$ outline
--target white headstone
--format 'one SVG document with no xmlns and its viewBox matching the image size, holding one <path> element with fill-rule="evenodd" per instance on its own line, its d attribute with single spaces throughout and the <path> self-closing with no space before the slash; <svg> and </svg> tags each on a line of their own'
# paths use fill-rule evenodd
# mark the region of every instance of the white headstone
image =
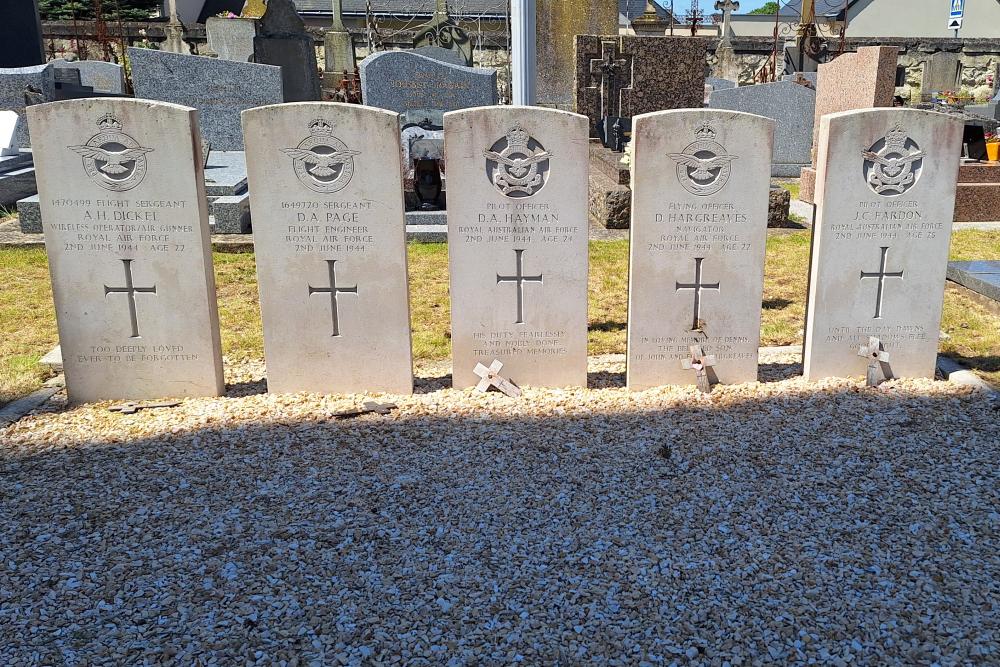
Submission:
<svg viewBox="0 0 1000 667">
<path fill-rule="evenodd" d="M 0 110 L 0 156 L 5 156 L 18 155 L 20 147 L 18 137 L 18 131 L 21 121 L 19 114 L 11 110 Z"/>
<path fill-rule="evenodd" d="M 963 129 L 961 120 L 934 112 L 905 109 L 880 109 L 837 113 L 822 117 L 817 161 L 817 212 L 808 303 L 804 369 L 805 378 L 865 376 L 868 361 L 857 354 L 872 336 L 879 338 L 889 355 L 892 377 L 929 377 L 934 375 Z"/>
<path fill-rule="evenodd" d="M 68 393 L 73 403 L 101 400 L 217 395 L 224 391 L 221 350 L 205 193 L 195 110 L 171 104 L 118 98 L 72 100 L 28 107 L 28 119 L 35 138 L 33 145 L 40 203 Z"/>
<path fill-rule="evenodd" d="M 582 115 L 534 107 L 482 107 L 445 114 L 445 146 L 448 171 L 448 227 L 452 313 L 453 381 L 455 387 L 475 386 L 481 379 L 473 372 L 478 362 L 488 367 L 495 359 L 502 362 L 504 376 L 520 386 L 585 386 L 587 366 L 587 283 L 588 249 L 587 184 L 588 120 Z"/>
<path fill-rule="evenodd" d="M 696 373 L 682 366 L 694 344 L 716 358 L 709 379 L 726 384 L 756 381 L 774 121 L 753 114 L 705 109 L 667 111 L 641 115 L 633 119 L 633 147 L 634 153 L 629 292 L 627 385 L 635 391 L 663 384 L 696 384 Z"/>
<path fill-rule="evenodd" d="M 412 393 L 412 369 L 405 233 L 398 114 L 368 107 L 330 103 L 296 103 L 255 108 L 243 112 L 249 183 L 269 391 L 335 393 L 385 392 Z"/>
</svg>

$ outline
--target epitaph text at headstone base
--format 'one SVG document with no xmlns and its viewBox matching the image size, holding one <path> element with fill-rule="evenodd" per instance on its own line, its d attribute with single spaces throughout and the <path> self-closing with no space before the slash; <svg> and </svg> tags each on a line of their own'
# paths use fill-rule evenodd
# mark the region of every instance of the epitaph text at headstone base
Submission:
<svg viewBox="0 0 1000 667">
<path fill-rule="evenodd" d="M 822 118 L 817 177 L 818 212 L 815 226 L 803 370 L 807 378 L 864 376 L 867 362 L 856 353 L 872 336 L 877 337 L 891 355 L 890 366 L 893 377 L 934 377 L 963 125 L 961 121 L 942 114 L 908 109 L 890 109 L 838 113 Z"/>
<path fill-rule="evenodd" d="M 198 152 L 196 113 L 194 109 L 142 100 L 86 99 L 29 107 L 28 120 L 37 136 L 34 153 L 41 210 L 68 393 L 72 401 L 216 395 L 224 391 L 220 340 L 201 161 Z"/>
<path fill-rule="evenodd" d="M 328 103 L 299 103 L 256 108 L 243 113 L 260 298 L 263 320 L 268 389 L 273 392 L 412 392 L 411 347 L 398 114 L 356 105 Z"/>
<path fill-rule="evenodd" d="M 478 363 L 488 366 L 499 359 L 505 376 L 519 386 L 585 386 L 587 345 L 587 178 L 588 132 L 586 116 L 532 107 L 489 107 L 445 114 L 445 156 L 449 178 L 448 227 L 452 313 L 453 380 L 455 387 L 475 386 L 481 379 L 473 372 Z"/>
<path fill-rule="evenodd" d="M 136 97 L 164 101 L 198 108 L 201 136 L 217 151 L 243 151 L 243 137 L 239 115 L 242 110 L 283 102 L 281 67 L 221 60 L 214 58 L 178 54 L 150 49 L 128 48 Z"/>
<path fill-rule="evenodd" d="M 774 121 L 757 115 L 716 110 L 687 110 L 662 112 L 636 117 L 633 127 L 634 162 L 630 257 L 627 384 L 636 391 L 657 385 L 697 383 L 696 373 L 684 365 L 694 344 L 714 358 L 709 379 L 727 384 L 756 381 Z"/>
</svg>

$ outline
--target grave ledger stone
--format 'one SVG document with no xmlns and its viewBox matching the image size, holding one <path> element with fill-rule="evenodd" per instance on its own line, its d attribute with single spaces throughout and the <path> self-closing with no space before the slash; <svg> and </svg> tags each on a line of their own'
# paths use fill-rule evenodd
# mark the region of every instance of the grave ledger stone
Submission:
<svg viewBox="0 0 1000 667">
<path fill-rule="evenodd" d="M 908 109 L 888 109 L 846 112 L 825 116 L 821 123 L 817 178 L 818 205 L 811 270 L 803 371 L 807 379 L 864 375 L 867 362 L 856 353 L 874 335 L 890 354 L 892 377 L 934 377 L 963 125 L 961 121 L 942 114 Z"/>
<path fill-rule="evenodd" d="M 117 98 L 72 100 L 30 107 L 27 114 L 36 136 L 34 149 L 44 230 L 68 394 L 72 402 L 123 399 L 217 395 L 224 391 L 220 338 L 197 123 L 197 111 L 176 105 Z"/>
<path fill-rule="evenodd" d="M 258 108 L 243 112 L 252 208 L 256 222 L 254 232 L 269 392 L 350 393 L 380 391 L 405 394 L 412 392 L 411 346 L 398 114 L 356 105 L 326 103 L 298 103 Z"/>
<path fill-rule="evenodd" d="M 132 64 L 133 80 L 136 97 L 164 101 L 198 108 L 202 138 L 216 151 L 241 151 L 244 147 L 239 115 L 242 110 L 283 102 L 281 68 L 272 66 L 221 60 L 213 58 L 178 54 L 155 50 L 129 47 L 128 54 Z"/>
<path fill-rule="evenodd" d="M 634 391 L 666 384 L 696 384 L 697 374 L 683 365 L 694 344 L 715 359 L 708 372 L 710 380 L 728 384 L 757 381 L 757 370 L 774 122 L 766 117 L 737 112 L 705 109 L 668 111 L 638 116 L 633 127 L 634 167 L 630 254 L 627 386 Z"/>
<path fill-rule="evenodd" d="M 457 387 L 475 386 L 481 379 L 473 372 L 478 362 L 489 367 L 495 359 L 502 362 L 504 375 L 520 386 L 586 386 L 587 361 L 587 178 L 588 132 L 586 116 L 534 107 L 488 107 L 445 113 L 445 158 L 449 172 L 448 229 L 452 308 L 453 383 Z"/>
</svg>

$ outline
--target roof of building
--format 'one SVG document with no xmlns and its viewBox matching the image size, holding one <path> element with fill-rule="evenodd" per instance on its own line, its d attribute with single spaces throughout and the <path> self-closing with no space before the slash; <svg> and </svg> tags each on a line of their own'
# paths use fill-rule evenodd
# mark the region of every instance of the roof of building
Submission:
<svg viewBox="0 0 1000 667">
<path fill-rule="evenodd" d="M 835 18 L 844 11 L 845 7 L 855 4 L 856 0 L 815 0 L 815 12 L 817 16 L 823 16 L 831 18 Z M 792 16 L 797 17 L 801 15 L 802 7 L 802 0 L 783 0 L 780 7 L 779 14 L 783 16 Z"/>
<path fill-rule="evenodd" d="M 342 11 L 344 15 L 365 15 L 370 1 L 373 12 L 380 15 L 391 14 L 405 16 L 433 16 L 436 6 L 435 0 L 342 0 Z M 505 15 L 507 10 L 507 0 L 449 0 L 449 13 L 453 16 Z M 332 14 L 331 0 L 295 0 L 296 8 L 301 13 Z"/>
<path fill-rule="evenodd" d="M 646 0 L 618 0 L 619 12 L 619 24 L 624 25 L 629 25 L 636 18 L 640 16 L 645 12 L 646 6 Z M 669 10 L 654 1 L 653 5 L 660 20 L 669 20 L 670 14 Z"/>
</svg>

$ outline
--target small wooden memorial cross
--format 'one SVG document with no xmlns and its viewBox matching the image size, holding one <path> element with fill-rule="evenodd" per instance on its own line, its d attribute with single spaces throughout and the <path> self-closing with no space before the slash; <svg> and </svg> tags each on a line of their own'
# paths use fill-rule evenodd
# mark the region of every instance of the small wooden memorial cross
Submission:
<svg viewBox="0 0 1000 667">
<path fill-rule="evenodd" d="M 498 360 L 494 360 L 489 368 L 478 362 L 473 372 L 481 378 L 475 390 L 485 393 L 492 386 L 508 396 L 516 398 L 521 396 L 521 389 L 508 380 L 498 375 L 504 364 Z"/>
<path fill-rule="evenodd" d="M 682 360 L 681 365 L 686 370 L 696 370 L 697 385 L 698 389 L 704 393 L 710 393 L 712 384 L 708 374 L 710 368 L 716 365 L 717 361 L 714 355 L 706 355 L 700 345 L 693 345 L 689 347 L 691 358 Z"/>
<path fill-rule="evenodd" d="M 858 356 L 865 357 L 869 360 L 867 369 L 866 384 L 870 387 L 877 387 L 883 382 L 893 377 L 889 363 L 890 359 L 889 353 L 885 351 L 879 338 L 874 336 L 869 338 L 868 344 L 859 347 Z"/>
<path fill-rule="evenodd" d="M 133 402 L 128 402 L 110 407 L 108 411 L 115 412 L 119 412 L 122 414 L 135 414 L 141 410 L 150 409 L 175 407 L 180 405 L 180 402 L 174 401 L 172 402 L 167 402 L 149 403 L 141 404 Z"/>
</svg>

